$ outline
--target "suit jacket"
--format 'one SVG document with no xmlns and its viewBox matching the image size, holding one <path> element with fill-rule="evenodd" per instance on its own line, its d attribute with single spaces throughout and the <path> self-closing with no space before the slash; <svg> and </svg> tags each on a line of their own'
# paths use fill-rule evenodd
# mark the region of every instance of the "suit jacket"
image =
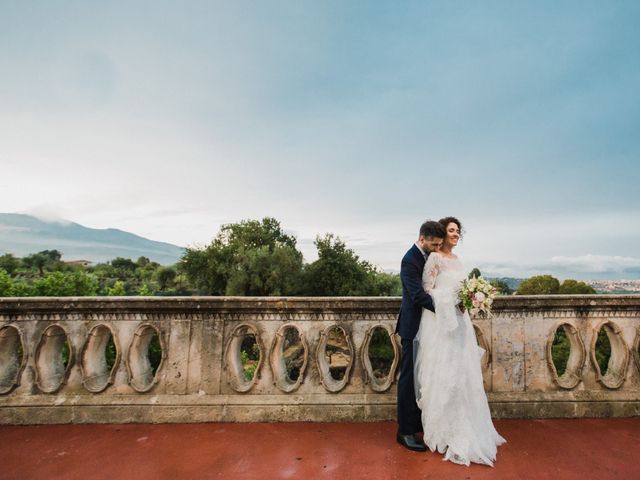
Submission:
<svg viewBox="0 0 640 480">
<path fill-rule="evenodd" d="M 396 332 L 404 339 L 414 339 L 418 331 L 423 308 L 435 311 L 431 296 L 424 291 L 422 284 L 422 277 L 423 271 L 426 261 L 418 247 L 414 244 L 407 252 L 402 260 L 400 274 L 403 290 L 402 302 L 396 326 Z"/>
</svg>

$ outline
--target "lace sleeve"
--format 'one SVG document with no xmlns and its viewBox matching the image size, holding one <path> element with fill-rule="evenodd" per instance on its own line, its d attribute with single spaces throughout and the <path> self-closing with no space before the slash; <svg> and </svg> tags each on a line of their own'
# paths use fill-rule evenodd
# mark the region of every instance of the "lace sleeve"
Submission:
<svg viewBox="0 0 640 480">
<path fill-rule="evenodd" d="M 437 277 L 439 269 L 438 255 L 432 252 L 428 257 L 423 273 L 422 281 L 423 287 L 426 292 L 430 294 L 434 286 L 436 277 Z"/>
<path fill-rule="evenodd" d="M 438 321 L 442 326 L 444 332 L 451 332 L 457 328 L 459 324 L 456 306 L 457 301 L 457 295 L 452 289 L 442 285 L 435 289 L 435 281 L 438 274 L 442 272 L 444 266 L 442 257 L 435 253 L 429 255 L 423 274 L 423 287 L 426 292 L 430 294 L 434 302 L 436 317 Z"/>
</svg>

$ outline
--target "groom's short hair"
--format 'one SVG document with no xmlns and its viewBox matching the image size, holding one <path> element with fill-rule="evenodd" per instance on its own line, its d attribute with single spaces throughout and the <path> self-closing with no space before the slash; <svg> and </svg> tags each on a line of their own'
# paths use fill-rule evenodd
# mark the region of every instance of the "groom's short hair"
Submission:
<svg viewBox="0 0 640 480">
<path fill-rule="evenodd" d="M 444 238 L 446 235 L 446 231 L 444 227 L 439 222 L 433 221 L 427 221 L 422 224 L 420 228 L 419 235 L 425 237 L 425 238 L 429 237 Z"/>
</svg>

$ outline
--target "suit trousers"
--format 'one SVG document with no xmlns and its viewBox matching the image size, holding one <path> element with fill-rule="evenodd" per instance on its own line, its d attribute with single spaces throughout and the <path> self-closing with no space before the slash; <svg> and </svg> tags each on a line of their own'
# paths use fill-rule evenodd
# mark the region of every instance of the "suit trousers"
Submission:
<svg viewBox="0 0 640 480">
<path fill-rule="evenodd" d="M 403 339 L 401 341 L 402 351 L 400 367 L 400 373 L 397 386 L 397 412 L 398 432 L 402 435 L 410 435 L 423 431 L 421 420 L 421 411 L 418 407 L 416 401 L 414 378 L 414 372 L 413 339 Z"/>
</svg>

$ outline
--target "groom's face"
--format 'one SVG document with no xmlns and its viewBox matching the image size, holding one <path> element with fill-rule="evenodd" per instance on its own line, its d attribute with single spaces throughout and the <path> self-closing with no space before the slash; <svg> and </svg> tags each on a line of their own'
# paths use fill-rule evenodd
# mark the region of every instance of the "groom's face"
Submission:
<svg viewBox="0 0 640 480">
<path fill-rule="evenodd" d="M 420 236 L 419 240 L 420 246 L 421 244 L 422 249 L 431 252 L 435 252 L 439 250 L 443 243 L 443 238 L 436 237 L 430 236 L 426 237 Z"/>
</svg>

